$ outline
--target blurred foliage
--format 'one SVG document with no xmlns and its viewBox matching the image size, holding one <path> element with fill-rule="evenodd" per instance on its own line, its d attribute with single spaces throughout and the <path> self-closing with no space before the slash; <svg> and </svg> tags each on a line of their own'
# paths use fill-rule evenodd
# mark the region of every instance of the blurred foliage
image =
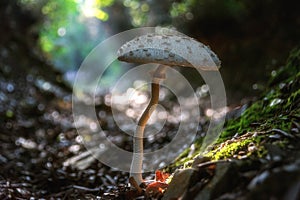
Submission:
<svg viewBox="0 0 300 200">
<path fill-rule="evenodd" d="M 219 1 L 213 0 L 184 0 L 186 1 L 173 2 L 170 11 L 170 15 L 174 18 L 184 18 L 187 20 L 191 20 L 195 17 L 193 16 L 196 15 L 199 17 L 212 17 L 217 18 L 229 15 L 234 17 L 236 18 L 241 17 L 243 13 L 245 10 L 245 2 L 241 1 L 231 0 L 221 0 L 223 1 L 217 0 Z M 197 10 L 197 12 L 195 12 L 195 7 Z"/>
<path fill-rule="evenodd" d="M 63 60 L 66 62 L 64 66 L 70 69 L 72 65 L 71 57 L 66 59 L 66 56 L 70 55 L 70 49 L 75 47 L 70 46 L 75 44 L 68 42 L 64 36 L 70 31 L 70 25 L 76 23 L 76 18 L 75 20 L 73 13 L 77 12 L 76 3 L 72 0 L 67 0 L 62 3 L 57 1 L 53 1 L 49 0 L 42 8 L 42 13 L 46 16 L 45 20 L 44 25 L 41 30 L 40 37 L 40 43 L 43 50 L 50 56 L 55 58 L 56 63 L 53 63 L 57 66 L 61 66 L 60 61 Z M 78 31 L 83 27 L 77 27 Z"/>
<path fill-rule="evenodd" d="M 41 48 L 56 67 L 58 67 L 61 71 L 76 70 L 87 55 L 97 44 L 105 38 L 104 31 L 98 28 L 100 21 L 95 19 L 89 20 L 87 18 L 92 16 L 104 21 L 108 19 L 108 14 L 102 10 L 102 8 L 110 5 L 114 0 L 77 1 L 79 0 L 47 0 L 39 2 L 35 0 L 20 0 L 24 7 L 39 13 L 40 16 L 43 16 L 43 21 L 40 27 L 39 40 Z"/>
<path fill-rule="evenodd" d="M 125 0 L 123 4 L 125 7 L 129 8 L 129 12 L 131 16 L 132 17 L 131 22 L 133 26 L 142 26 L 146 24 L 148 19 L 148 14 L 150 7 L 147 1 L 133 0 Z"/>
<path fill-rule="evenodd" d="M 172 18 L 176 20 L 184 17 L 191 20 L 193 17 L 192 8 L 203 4 L 201 12 L 197 14 L 204 15 L 211 13 L 218 13 L 222 16 L 225 13 L 231 13 L 240 14 L 241 4 L 235 1 L 221 1 L 221 5 L 216 1 L 201 0 L 201 1 L 190 0 L 182 1 L 172 1 L 160 3 L 156 1 L 138 0 L 126 0 L 124 1 L 116 0 L 44 0 L 40 1 L 34 0 L 18 0 L 25 7 L 36 12 L 41 12 L 38 14 L 44 18 L 40 28 L 40 45 L 42 49 L 54 64 L 63 71 L 74 70 L 78 68 L 83 59 L 93 47 L 97 45 L 105 37 L 102 33 L 100 23 L 109 20 L 109 12 L 113 14 L 111 11 L 116 4 L 121 5 L 129 14 L 130 19 L 123 18 L 122 20 L 130 20 L 133 27 L 148 26 L 154 26 L 159 24 L 170 25 L 172 22 Z M 165 9 L 167 14 L 159 18 L 158 15 L 163 15 Z M 163 10 L 159 7 L 165 7 Z M 85 45 L 81 44 L 83 40 Z M 214 12 L 209 11 L 214 10 Z"/>
<path fill-rule="evenodd" d="M 86 0 L 82 1 L 78 1 L 80 4 L 81 2 L 82 11 L 86 17 L 95 17 L 103 21 L 107 21 L 109 17 L 108 13 L 103 10 L 103 8 L 110 6 L 114 3 L 114 0 Z"/>
<path fill-rule="evenodd" d="M 274 1 L 248 0 L 243 1 L 231 0 L 170 0 L 166 1 L 154 0 L 57 0 L 18 0 L 26 7 L 30 7 L 30 11 L 35 10 L 41 11 L 39 16 L 43 21 L 40 30 L 40 43 L 43 50 L 54 64 L 64 71 L 76 70 L 89 51 L 105 38 L 112 34 L 136 27 L 151 26 L 173 26 L 178 30 L 210 45 L 222 61 L 222 76 L 225 83 L 229 85 L 233 92 L 232 96 L 241 97 L 242 93 L 257 92 L 248 85 L 258 85 L 261 89 L 267 77 L 266 71 L 270 71 L 282 64 L 289 51 L 299 42 L 300 29 L 296 29 L 300 24 L 300 17 L 298 13 L 296 0 L 291 0 L 288 4 L 283 0 Z"/>
</svg>

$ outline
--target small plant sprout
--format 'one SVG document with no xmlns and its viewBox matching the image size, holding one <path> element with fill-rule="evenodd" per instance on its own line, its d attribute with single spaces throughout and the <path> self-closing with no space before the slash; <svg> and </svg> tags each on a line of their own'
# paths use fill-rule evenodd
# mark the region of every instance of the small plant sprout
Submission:
<svg viewBox="0 0 300 200">
<path fill-rule="evenodd" d="M 150 63 L 159 64 L 156 70 L 152 73 L 151 94 L 151 99 L 147 107 L 140 118 L 137 125 L 133 140 L 133 156 L 130 171 L 130 176 L 140 185 L 143 181 L 142 174 L 143 152 L 143 140 L 144 130 L 148 120 L 158 104 L 159 94 L 160 82 L 166 78 L 165 73 L 167 66 L 175 66 L 194 67 L 203 70 L 217 70 L 220 66 L 220 61 L 214 52 L 211 51 L 210 48 L 191 38 L 186 36 L 173 33 L 171 34 L 160 34 L 157 33 L 153 34 L 148 34 L 137 37 L 123 45 L 118 51 L 117 55 L 119 60 L 131 63 L 136 63 L 145 64 Z"/>
</svg>

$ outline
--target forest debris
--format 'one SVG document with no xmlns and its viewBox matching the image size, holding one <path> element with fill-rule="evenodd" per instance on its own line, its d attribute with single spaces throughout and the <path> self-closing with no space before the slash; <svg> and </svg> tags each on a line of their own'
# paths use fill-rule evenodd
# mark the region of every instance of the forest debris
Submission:
<svg viewBox="0 0 300 200">
<path fill-rule="evenodd" d="M 169 186 L 167 190 L 162 199 L 163 200 L 176 199 L 182 197 L 187 190 L 191 176 L 196 172 L 196 170 L 192 168 L 188 168 L 188 169 L 179 170 L 175 171 L 175 173 Z"/>
<path fill-rule="evenodd" d="M 129 182 L 133 188 L 134 187 L 138 192 L 138 194 L 142 194 L 142 188 L 141 188 L 133 177 L 129 177 Z"/>
<path fill-rule="evenodd" d="M 159 170 L 156 170 L 155 173 L 155 181 L 147 185 L 145 193 L 147 198 L 151 198 L 160 199 L 163 195 L 168 186 L 168 185 L 167 181 L 170 175 L 169 173 L 166 173 Z"/>
<path fill-rule="evenodd" d="M 294 139 L 296 137 L 294 135 L 287 133 L 287 132 L 280 129 L 275 128 L 270 131 L 274 132 L 279 133 L 288 138 Z"/>
<path fill-rule="evenodd" d="M 196 196 L 191 198 L 196 199 L 206 200 L 213 199 L 219 196 L 225 192 L 225 191 L 229 191 L 233 188 L 234 188 L 237 183 L 239 179 L 238 174 L 236 174 L 236 168 L 233 162 L 220 162 L 216 164 L 215 173 L 213 177 Z M 232 179 L 233 175 L 236 178 Z M 189 198 L 185 198 L 183 199 L 187 199 Z"/>
<path fill-rule="evenodd" d="M 146 193 L 145 193 L 147 198 L 154 198 L 158 199 L 162 197 L 165 190 L 168 186 L 168 184 L 163 182 L 157 181 L 154 182 L 149 184 L 146 189 Z"/>
</svg>

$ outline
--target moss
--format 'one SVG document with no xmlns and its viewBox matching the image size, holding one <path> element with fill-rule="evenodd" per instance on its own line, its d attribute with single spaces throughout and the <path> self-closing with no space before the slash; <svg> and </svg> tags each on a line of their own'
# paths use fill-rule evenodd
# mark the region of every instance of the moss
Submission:
<svg viewBox="0 0 300 200">
<path fill-rule="evenodd" d="M 202 140 L 201 138 L 198 140 L 199 141 L 194 143 L 195 147 L 195 151 L 192 153 L 191 154 L 191 149 L 189 148 L 186 149 L 177 157 L 176 162 L 173 163 L 166 168 L 166 171 L 173 171 L 178 168 L 185 168 L 190 167 L 193 161 L 193 157 L 194 159 L 199 153 L 199 152 L 201 145 Z"/>
<path fill-rule="evenodd" d="M 227 138 L 237 133 L 240 134 L 251 131 L 259 131 L 269 129 L 275 127 L 285 131 L 289 130 L 291 125 L 290 117 L 294 114 L 299 113 L 300 95 L 300 50 L 293 50 L 285 66 L 279 69 L 275 76 L 271 77 L 268 87 L 266 91 L 260 99 L 249 107 L 243 114 L 239 119 L 229 121 L 226 125 L 226 130 L 222 133 L 221 138 Z"/>
<path fill-rule="evenodd" d="M 207 154 L 212 156 L 209 156 L 214 160 L 218 160 L 230 157 L 232 157 L 242 151 L 245 150 L 252 141 L 251 139 L 248 139 L 244 140 L 231 143 L 225 146 L 224 146 L 218 150 L 212 151 L 209 153 Z"/>
<path fill-rule="evenodd" d="M 205 155 L 214 160 L 230 158 L 235 156 L 239 157 L 239 152 L 246 152 L 245 156 L 251 156 L 262 157 L 267 154 L 267 150 L 262 143 L 268 142 L 273 129 L 278 129 L 286 132 L 290 132 L 293 122 L 299 120 L 300 116 L 300 48 L 292 50 L 285 66 L 276 71 L 270 79 L 266 90 L 260 99 L 252 104 L 240 117 L 226 122 L 224 130 L 211 151 Z M 189 148 L 182 153 L 174 163 L 169 169 L 180 166 L 189 166 L 195 156 L 199 155 L 199 152 L 202 140 L 200 139 L 195 142 L 196 150 L 191 157 Z M 276 145 L 281 148 L 285 148 L 289 142 L 287 139 L 275 141 Z M 253 151 L 248 151 L 249 145 L 255 145 L 257 148 Z M 231 139 L 237 135 L 239 139 Z"/>
</svg>

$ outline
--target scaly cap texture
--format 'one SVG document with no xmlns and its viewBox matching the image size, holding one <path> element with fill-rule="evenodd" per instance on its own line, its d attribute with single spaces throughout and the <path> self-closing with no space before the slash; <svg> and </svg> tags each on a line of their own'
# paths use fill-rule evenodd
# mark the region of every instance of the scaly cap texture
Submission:
<svg viewBox="0 0 300 200">
<path fill-rule="evenodd" d="M 216 70 L 220 67 L 221 63 L 216 54 L 207 46 L 189 37 L 181 35 L 165 34 L 148 34 L 137 37 L 123 45 L 118 51 L 117 55 L 119 60 L 131 63 L 139 63 L 143 64 L 148 63 L 155 63 L 162 64 L 170 66 L 179 66 L 194 67 L 203 70 Z"/>
</svg>

